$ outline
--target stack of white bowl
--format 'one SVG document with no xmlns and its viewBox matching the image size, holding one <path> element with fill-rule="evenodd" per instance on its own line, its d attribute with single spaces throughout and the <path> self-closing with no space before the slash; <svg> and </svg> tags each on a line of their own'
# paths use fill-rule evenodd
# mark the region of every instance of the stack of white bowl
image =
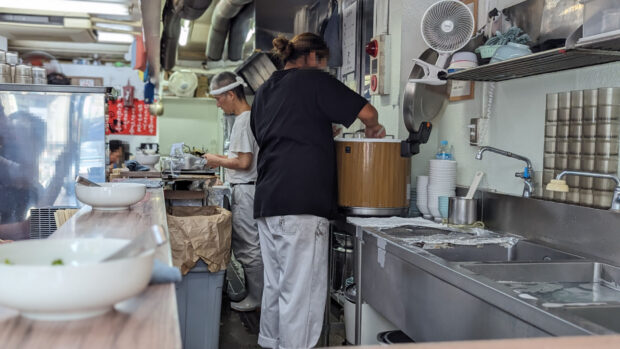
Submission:
<svg viewBox="0 0 620 349">
<path fill-rule="evenodd" d="M 427 192 L 428 201 L 427 205 L 431 215 L 437 219 L 441 219 L 441 215 L 439 209 L 438 198 L 441 196 L 456 196 L 456 173 L 457 165 L 456 161 L 450 160 L 444 160 L 432 159 L 430 163 L 429 182 Z"/>
<path fill-rule="evenodd" d="M 431 217 L 427 202 L 428 194 L 428 188 L 429 176 L 417 176 L 417 191 L 416 204 L 419 211 L 425 218 L 430 219 Z"/>
</svg>

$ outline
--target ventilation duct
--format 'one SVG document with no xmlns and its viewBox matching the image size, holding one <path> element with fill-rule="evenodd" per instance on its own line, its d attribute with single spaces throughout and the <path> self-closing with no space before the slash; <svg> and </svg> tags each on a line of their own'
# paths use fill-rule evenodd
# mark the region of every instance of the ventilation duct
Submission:
<svg viewBox="0 0 620 349">
<path fill-rule="evenodd" d="M 221 0 L 216 6 L 214 10 L 210 31 L 207 43 L 207 59 L 215 61 L 221 60 L 227 36 L 230 28 L 231 20 L 233 18 L 239 13 L 244 6 L 252 2 L 252 0 Z"/>
<path fill-rule="evenodd" d="M 180 25 L 181 17 L 173 9 L 172 0 L 167 0 L 164 7 L 162 20 L 163 22 L 163 31 L 161 35 L 161 65 L 164 70 L 171 70 L 176 64 L 178 41 L 180 33 Z"/>
<path fill-rule="evenodd" d="M 212 1 L 210 0 L 174 0 L 174 10 L 181 18 L 189 20 L 195 20 L 199 18 L 207 9 L 210 5 Z"/>
<path fill-rule="evenodd" d="M 250 50 L 250 55 L 254 48 L 253 37 L 248 38 L 248 34 L 250 34 L 250 30 L 254 28 L 254 4 L 250 4 L 242 9 L 240 13 L 231 20 L 230 30 L 228 40 L 228 59 L 232 61 L 238 61 L 249 56 L 244 55 L 244 50 L 247 40 L 247 44 L 252 46 Z"/>
</svg>

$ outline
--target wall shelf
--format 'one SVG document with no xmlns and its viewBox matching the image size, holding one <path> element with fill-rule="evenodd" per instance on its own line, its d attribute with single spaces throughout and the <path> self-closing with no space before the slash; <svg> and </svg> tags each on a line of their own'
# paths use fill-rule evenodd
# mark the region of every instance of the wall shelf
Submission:
<svg viewBox="0 0 620 349">
<path fill-rule="evenodd" d="M 502 81 L 562 71 L 572 69 L 608 63 L 620 61 L 620 32 L 601 40 L 580 43 L 571 48 L 558 48 L 521 57 L 448 74 L 447 79 L 452 80 L 475 81 Z"/>
</svg>

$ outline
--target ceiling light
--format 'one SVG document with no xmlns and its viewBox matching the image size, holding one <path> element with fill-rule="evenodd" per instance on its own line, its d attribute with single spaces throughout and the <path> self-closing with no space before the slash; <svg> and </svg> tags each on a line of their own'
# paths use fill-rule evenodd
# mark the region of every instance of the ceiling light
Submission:
<svg viewBox="0 0 620 349">
<path fill-rule="evenodd" d="M 181 22 L 181 26 L 179 38 L 179 42 L 178 42 L 180 46 L 186 46 L 189 37 L 190 31 L 190 27 L 191 21 L 187 20 L 188 19 L 183 19 Z"/>
<path fill-rule="evenodd" d="M 124 4 L 106 2 L 86 1 L 60 0 L 29 0 L 25 1 L 7 0 L 0 0 L 0 8 L 35 11 L 46 11 L 95 14 L 118 15 L 124 16 L 129 15 L 128 5 Z"/>
<path fill-rule="evenodd" d="M 115 33 L 98 31 L 97 34 L 97 41 L 100 42 L 122 43 L 126 43 L 130 44 L 133 42 L 134 38 L 131 34 Z"/>
</svg>

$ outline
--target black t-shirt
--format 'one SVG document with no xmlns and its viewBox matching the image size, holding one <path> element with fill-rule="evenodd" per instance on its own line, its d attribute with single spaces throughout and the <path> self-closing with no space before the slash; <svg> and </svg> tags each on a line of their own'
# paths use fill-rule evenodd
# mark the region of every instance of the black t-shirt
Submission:
<svg viewBox="0 0 620 349">
<path fill-rule="evenodd" d="M 325 72 L 315 69 L 290 69 L 275 72 L 257 91 L 252 107 L 251 118 L 251 127 L 260 148 L 257 167 L 258 173 L 254 205 L 254 218 L 262 217 L 309 214 L 329 218 L 333 216 L 336 210 L 337 187 L 335 147 L 333 139 L 332 123 L 342 124 L 348 127 L 353 123 L 361 110 L 367 103 L 365 99 Z"/>
</svg>

